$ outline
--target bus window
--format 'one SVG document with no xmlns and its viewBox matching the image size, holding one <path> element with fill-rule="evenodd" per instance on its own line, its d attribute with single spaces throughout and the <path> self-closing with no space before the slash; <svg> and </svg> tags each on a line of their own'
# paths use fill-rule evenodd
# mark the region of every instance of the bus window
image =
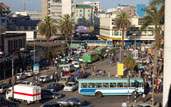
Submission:
<svg viewBox="0 0 171 107">
<path fill-rule="evenodd" d="M 110 88 L 115 88 L 116 87 L 116 83 L 110 83 Z"/>
<path fill-rule="evenodd" d="M 102 86 L 102 84 L 100 83 L 96 83 L 96 88 L 101 88 Z"/>
<path fill-rule="evenodd" d="M 131 83 L 130 85 L 131 87 L 135 87 L 135 83 Z"/>
<path fill-rule="evenodd" d="M 128 83 L 124 83 L 124 87 L 128 87 Z"/>
<path fill-rule="evenodd" d="M 109 83 L 103 83 L 103 88 L 109 88 Z"/>
<path fill-rule="evenodd" d="M 89 83 L 88 86 L 90 88 L 95 88 L 95 84 L 93 83 Z"/>
<path fill-rule="evenodd" d="M 118 87 L 123 87 L 123 83 L 118 83 Z"/>
<path fill-rule="evenodd" d="M 87 83 L 81 83 L 81 88 L 87 88 Z"/>
</svg>

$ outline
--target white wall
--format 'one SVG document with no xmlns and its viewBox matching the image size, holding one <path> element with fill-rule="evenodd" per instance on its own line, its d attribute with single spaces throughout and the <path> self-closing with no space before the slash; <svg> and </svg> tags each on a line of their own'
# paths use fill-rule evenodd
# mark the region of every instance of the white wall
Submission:
<svg viewBox="0 0 171 107">
<path fill-rule="evenodd" d="M 69 14 L 71 17 L 71 13 L 72 9 L 71 11 L 72 5 L 71 4 L 71 0 L 62 0 L 62 15 Z"/>
<path fill-rule="evenodd" d="M 171 39 L 171 19 L 170 21 L 171 16 L 170 7 L 169 7 L 171 4 L 171 0 L 165 0 L 165 32 L 164 43 L 165 41 L 164 50 L 164 83 L 163 98 L 163 107 L 169 107 L 167 106 L 166 106 L 168 99 L 169 91 L 171 84 L 171 76 L 170 78 L 171 74 L 171 41 L 170 43 Z"/>
</svg>

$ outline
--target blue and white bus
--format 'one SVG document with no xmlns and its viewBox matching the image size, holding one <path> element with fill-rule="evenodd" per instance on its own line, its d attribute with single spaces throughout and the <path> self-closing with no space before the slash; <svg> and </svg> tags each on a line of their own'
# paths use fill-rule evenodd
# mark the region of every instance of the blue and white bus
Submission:
<svg viewBox="0 0 171 107">
<path fill-rule="evenodd" d="M 105 79 L 101 78 L 103 79 L 79 79 L 79 93 L 82 95 L 91 95 L 99 97 L 107 95 L 131 95 L 140 94 L 144 93 L 144 86 L 143 79 L 130 79 L 130 82 L 128 83 L 128 79 L 124 78 L 119 78 L 121 79 L 116 78 L 112 79 Z M 131 84 L 129 86 L 128 88 L 128 84 Z"/>
</svg>

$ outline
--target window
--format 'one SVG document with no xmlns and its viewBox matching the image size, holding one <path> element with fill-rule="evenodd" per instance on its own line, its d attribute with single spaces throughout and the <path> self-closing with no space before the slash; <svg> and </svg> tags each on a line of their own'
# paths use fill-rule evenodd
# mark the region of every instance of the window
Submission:
<svg viewBox="0 0 171 107">
<path fill-rule="evenodd" d="M 123 87 L 123 83 L 118 83 L 118 87 Z"/>
<path fill-rule="evenodd" d="M 14 48 L 13 40 L 10 40 L 10 50 L 13 50 Z"/>
<path fill-rule="evenodd" d="M 19 41 L 17 40 L 15 40 L 16 48 L 17 50 L 19 47 Z"/>
<path fill-rule="evenodd" d="M 82 12 L 82 10 L 79 11 Z"/>
<path fill-rule="evenodd" d="M 128 87 L 128 83 L 124 83 L 124 87 Z"/>
<path fill-rule="evenodd" d="M 89 17 L 92 15 L 88 14 L 88 18 Z"/>
<path fill-rule="evenodd" d="M 20 39 L 20 47 L 23 48 L 23 41 L 24 40 Z"/>
<path fill-rule="evenodd" d="M 82 14 L 80 14 L 80 17 L 82 17 Z"/>
<path fill-rule="evenodd" d="M 116 83 L 110 83 L 110 88 L 115 88 L 116 87 Z"/>
<path fill-rule="evenodd" d="M 103 88 L 109 88 L 109 83 L 103 83 Z"/>
<path fill-rule="evenodd" d="M 96 88 L 101 88 L 102 86 L 102 84 L 100 83 L 96 83 Z"/>
<path fill-rule="evenodd" d="M 90 12 L 90 10 L 87 11 Z"/>
<path fill-rule="evenodd" d="M 95 84 L 93 83 L 89 83 L 88 86 L 90 88 L 95 88 Z"/>
<path fill-rule="evenodd" d="M 35 26 L 31 26 L 31 30 L 34 30 L 35 28 Z"/>
<path fill-rule="evenodd" d="M 130 85 L 131 87 L 135 87 L 135 83 L 131 83 Z"/>
<path fill-rule="evenodd" d="M 81 88 L 87 88 L 87 83 L 82 83 L 81 86 Z"/>
<path fill-rule="evenodd" d="M 24 30 L 28 30 L 28 27 L 26 26 L 24 26 Z"/>
</svg>

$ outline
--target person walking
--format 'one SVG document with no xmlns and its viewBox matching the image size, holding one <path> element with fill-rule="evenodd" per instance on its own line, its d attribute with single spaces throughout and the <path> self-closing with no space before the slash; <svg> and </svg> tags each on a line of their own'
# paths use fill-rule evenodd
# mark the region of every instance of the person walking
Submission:
<svg viewBox="0 0 171 107">
<path fill-rule="evenodd" d="M 145 98 L 146 96 L 144 92 L 142 98 L 143 96 L 143 103 L 145 103 Z"/>
</svg>

